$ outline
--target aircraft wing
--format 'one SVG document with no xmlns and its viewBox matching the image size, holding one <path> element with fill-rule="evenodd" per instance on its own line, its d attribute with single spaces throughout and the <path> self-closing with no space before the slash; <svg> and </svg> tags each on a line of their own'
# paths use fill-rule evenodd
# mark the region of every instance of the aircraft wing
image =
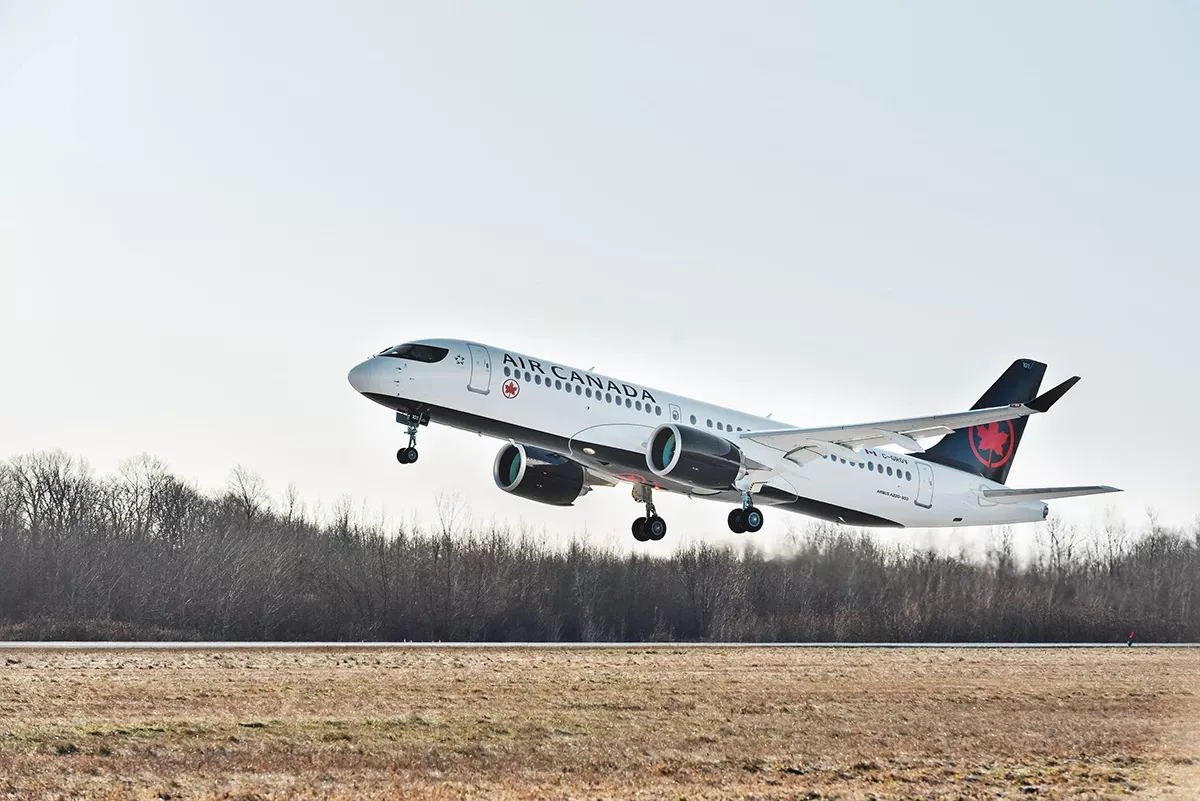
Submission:
<svg viewBox="0 0 1200 801">
<path fill-rule="evenodd" d="M 1074 487 L 1061 487 L 1018 489 L 988 489 L 980 491 L 983 497 L 997 503 L 1016 503 L 1029 500 L 1049 500 L 1059 498 L 1075 497 L 1119 492 L 1122 490 L 1109 486 L 1076 486 Z"/>
<path fill-rule="evenodd" d="M 856 449 L 894 444 L 911 451 L 924 452 L 919 439 L 949 434 L 954 430 L 1019 418 L 1046 411 L 1080 379 L 1073 377 L 1027 403 L 971 410 L 964 412 L 824 428 L 791 428 L 741 432 L 739 436 L 784 452 L 784 457 L 800 464 L 832 454 L 851 460 L 859 458 Z"/>
</svg>

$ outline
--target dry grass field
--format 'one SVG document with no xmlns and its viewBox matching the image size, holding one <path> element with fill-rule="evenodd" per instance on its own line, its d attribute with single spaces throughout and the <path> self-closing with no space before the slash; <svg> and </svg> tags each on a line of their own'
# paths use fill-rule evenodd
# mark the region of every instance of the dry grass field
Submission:
<svg viewBox="0 0 1200 801">
<path fill-rule="evenodd" d="M 1135 794 L 1157 798 L 1200 799 L 1200 652 L 1188 649 L 998 650 L 675 649 L 666 646 L 595 650 L 437 649 L 106 651 L 0 651 L 0 798 L 250 798 L 467 797 L 508 798 L 1109 798 Z"/>
</svg>

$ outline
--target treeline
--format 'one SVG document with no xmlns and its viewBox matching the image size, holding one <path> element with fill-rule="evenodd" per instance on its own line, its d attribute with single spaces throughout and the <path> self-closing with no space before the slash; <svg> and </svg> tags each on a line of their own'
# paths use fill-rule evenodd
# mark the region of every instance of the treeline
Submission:
<svg viewBox="0 0 1200 801">
<path fill-rule="evenodd" d="M 444 505 L 435 524 L 426 530 L 364 522 L 345 502 L 324 517 L 307 512 L 294 490 L 273 502 L 259 477 L 235 469 L 224 492 L 203 493 L 148 456 L 126 461 L 113 476 L 95 477 L 80 460 L 59 452 L 38 452 L 0 462 L 0 638 L 164 638 L 233 640 L 764 641 L 1120 641 L 1134 628 L 1144 641 L 1200 641 L 1200 525 L 1189 531 L 1167 529 L 1151 520 L 1136 533 L 1116 524 L 1091 533 L 1053 521 L 1037 530 L 1040 547 L 1034 559 L 1017 558 L 1010 531 L 991 532 L 989 553 L 982 560 L 880 545 L 866 532 L 814 523 L 801 531 L 783 555 L 768 557 L 749 547 L 741 552 L 697 542 L 649 558 L 580 542 L 556 549 L 529 534 L 466 524 L 452 503 Z"/>
</svg>

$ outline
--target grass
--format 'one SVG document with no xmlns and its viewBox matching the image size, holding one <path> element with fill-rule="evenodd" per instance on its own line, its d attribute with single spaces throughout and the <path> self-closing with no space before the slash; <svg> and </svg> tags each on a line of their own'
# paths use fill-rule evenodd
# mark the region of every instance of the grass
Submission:
<svg viewBox="0 0 1200 801">
<path fill-rule="evenodd" d="M 678 649 L 664 648 L 590 650 L 464 649 L 7 652 L 0 664 L 0 797 L 176 798 L 543 797 L 619 798 L 1037 798 L 1200 797 L 1200 650 L 1143 648 L 1090 650 L 942 650 Z"/>
</svg>

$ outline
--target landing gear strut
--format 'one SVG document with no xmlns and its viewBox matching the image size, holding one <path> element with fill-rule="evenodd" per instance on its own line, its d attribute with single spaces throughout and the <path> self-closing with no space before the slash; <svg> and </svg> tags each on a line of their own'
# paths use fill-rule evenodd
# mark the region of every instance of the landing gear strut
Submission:
<svg viewBox="0 0 1200 801">
<path fill-rule="evenodd" d="M 635 539 L 640 542 L 653 541 L 659 541 L 665 536 L 667 529 L 666 521 L 657 515 L 652 499 L 652 486 L 643 484 L 633 484 L 632 496 L 635 501 L 645 504 L 646 516 L 637 518 L 632 525 L 632 532 Z"/>
<path fill-rule="evenodd" d="M 764 521 L 761 511 L 752 505 L 752 499 L 749 492 L 743 492 L 742 507 L 731 510 L 727 520 L 729 528 L 735 533 L 756 532 L 762 528 Z"/>
<path fill-rule="evenodd" d="M 407 416 L 403 417 L 399 412 L 397 415 L 397 421 L 407 423 L 407 427 L 406 432 L 409 438 L 409 442 L 408 446 L 397 451 L 396 457 L 400 464 L 411 464 L 416 462 L 419 456 L 416 446 L 416 440 L 418 427 L 420 423 L 420 417 Z"/>
</svg>

